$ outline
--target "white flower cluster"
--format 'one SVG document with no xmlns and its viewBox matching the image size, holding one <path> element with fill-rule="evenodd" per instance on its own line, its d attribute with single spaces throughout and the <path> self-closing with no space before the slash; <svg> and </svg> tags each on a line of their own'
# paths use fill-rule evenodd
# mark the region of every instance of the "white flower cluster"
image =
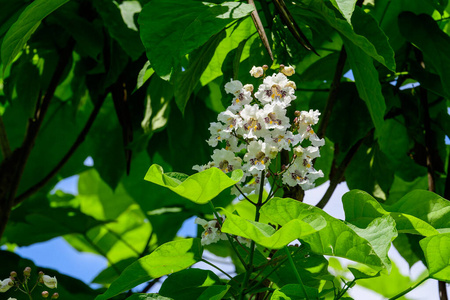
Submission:
<svg viewBox="0 0 450 300">
<path fill-rule="evenodd" d="M 287 76 L 294 74 L 294 69 L 290 67 L 282 67 L 280 72 L 264 78 L 262 83 L 254 93 L 252 84 L 243 85 L 239 80 L 232 80 L 225 85 L 225 91 L 233 96 L 231 104 L 225 111 L 219 114 L 218 121 L 211 123 L 209 130 L 211 134 L 208 144 L 213 147 L 220 145 L 225 148 L 214 150 L 211 162 L 203 166 L 194 166 L 195 170 L 201 171 L 211 167 L 216 167 L 227 173 L 237 169 L 242 169 L 245 175 L 241 182 L 245 186 L 241 187 L 243 192 L 250 193 L 258 190 L 262 171 L 266 171 L 281 150 L 293 151 L 295 155 L 290 163 L 282 173 L 282 183 L 291 186 L 299 185 L 305 190 L 314 187 L 314 180 L 323 176 L 322 171 L 315 170 L 313 166 L 313 159 L 319 156 L 319 147 L 324 145 L 324 140 L 319 138 L 313 131 L 312 126 L 318 123 L 320 113 L 316 110 L 296 112 L 296 117 L 292 123 L 286 115 L 287 109 L 296 98 L 295 94 L 296 84 L 292 81 L 288 80 Z M 257 78 L 263 76 L 267 67 L 253 67 L 250 73 Z M 300 144 L 305 140 L 310 140 L 310 145 L 304 149 Z M 238 155 L 244 148 L 246 150 L 244 154 Z"/>
</svg>

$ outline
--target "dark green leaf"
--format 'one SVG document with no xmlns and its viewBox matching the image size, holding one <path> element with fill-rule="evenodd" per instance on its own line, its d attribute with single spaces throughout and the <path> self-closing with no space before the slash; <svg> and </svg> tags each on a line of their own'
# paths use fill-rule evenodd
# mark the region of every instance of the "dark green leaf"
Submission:
<svg viewBox="0 0 450 300">
<path fill-rule="evenodd" d="M 354 11 L 357 0 L 331 0 L 331 2 L 335 8 L 339 10 L 343 16 L 351 26 L 351 22 L 353 11 Z"/>
<path fill-rule="evenodd" d="M 145 5 L 139 17 L 139 21 L 141 32 L 141 37 L 147 52 L 148 57 L 157 74 L 162 77 L 170 75 L 180 63 L 182 57 L 205 43 L 212 36 L 220 31 L 228 24 L 234 20 L 248 16 L 253 9 L 252 5 L 236 2 L 227 2 L 217 5 L 205 2 L 177 0 L 154 0 Z M 154 12 L 164 12 L 156 14 Z"/>
<path fill-rule="evenodd" d="M 399 17 L 399 26 L 401 34 L 410 42 L 419 48 L 423 52 L 426 62 L 431 64 L 434 69 L 440 75 L 440 79 L 446 95 L 450 95 L 450 69 L 446 66 L 450 66 L 450 57 L 448 54 L 448 49 L 450 49 L 450 37 L 442 31 L 434 20 L 430 16 L 423 14 L 419 15 L 409 12 L 403 12 Z M 426 63 L 425 65 L 426 69 L 429 69 Z"/>
<path fill-rule="evenodd" d="M 203 292 L 205 292 L 208 287 L 215 285 L 220 284 L 220 278 L 215 274 L 212 271 L 192 268 L 186 270 L 182 270 L 169 276 L 164 282 L 160 288 L 159 293 L 164 296 L 175 299 L 197 300 Z"/>
<path fill-rule="evenodd" d="M 179 109 L 184 113 L 185 107 L 188 100 L 195 87 L 198 83 L 204 71 L 211 60 L 218 45 L 227 36 L 224 30 L 215 35 L 199 49 L 190 56 L 190 61 L 189 66 L 184 72 L 177 74 L 175 81 L 176 88 L 174 93 L 175 95 L 175 100 Z"/>
</svg>

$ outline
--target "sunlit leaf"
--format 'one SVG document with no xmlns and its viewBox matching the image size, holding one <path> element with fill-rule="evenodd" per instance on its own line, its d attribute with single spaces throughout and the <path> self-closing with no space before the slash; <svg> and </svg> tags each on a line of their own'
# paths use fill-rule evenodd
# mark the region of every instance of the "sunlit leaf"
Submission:
<svg viewBox="0 0 450 300">
<path fill-rule="evenodd" d="M 428 267 L 430 276 L 435 279 L 447 282 L 450 282 L 450 233 L 445 233 L 425 238 L 420 241 L 420 245 L 424 252 Z"/>
<path fill-rule="evenodd" d="M 38 0 L 31 3 L 21 14 L 18 19 L 9 29 L 4 38 L 1 48 L 1 59 L 4 68 L 11 63 L 13 59 L 17 56 L 45 17 L 67 2 L 69 0 L 56 0 L 52 1 Z"/>
<path fill-rule="evenodd" d="M 218 168 L 211 168 L 188 177 L 182 182 L 174 177 L 163 173 L 162 167 L 158 165 L 152 165 L 145 176 L 145 180 L 146 180 L 167 188 L 173 191 L 181 196 L 190 200 L 196 203 L 202 204 L 206 203 L 219 194 L 223 190 L 237 183 L 242 178 L 243 174 L 242 170 L 234 170 L 230 178 Z"/>
<path fill-rule="evenodd" d="M 128 290 L 140 284 L 149 280 L 182 270 L 192 265 L 200 260 L 203 250 L 200 244 L 200 239 L 183 239 L 164 244 L 159 247 L 150 254 L 140 259 L 125 269 L 118 279 L 114 281 L 105 293 L 97 297 L 96 300 L 108 299 L 111 297 Z"/>
</svg>

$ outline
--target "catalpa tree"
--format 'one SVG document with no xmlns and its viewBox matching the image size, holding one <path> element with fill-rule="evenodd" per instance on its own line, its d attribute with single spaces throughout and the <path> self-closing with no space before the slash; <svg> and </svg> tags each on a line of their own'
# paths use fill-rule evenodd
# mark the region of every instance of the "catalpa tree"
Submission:
<svg viewBox="0 0 450 300">
<path fill-rule="evenodd" d="M 434 280 L 439 299 L 448 299 L 446 285 L 450 280 L 450 178 L 446 177 L 450 162 L 446 140 L 450 134 L 448 103 L 450 96 L 450 7 L 447 0 L 260 0 L 256 1 L 138 0 L 0 0 L 0 55 L 1 59 L 0 104 L 0 292 L 5 299 L 221 299 L 351 299 L 351 287 L 363 286 L 388 299 L 403 299 L 421 283 Z M 61 236 L 72 248 L 104 257 L 109 265 L 94 278 L 95 287 L 52 269 L 40 267 L 14 253 L 16 248 L 46 241 Z M 402 276 L 387 253 L 394 246 L 410 267 L 421 262 L 427 269 L 418 279 Z M 323 211 L 341 181 L 351 190 L 339 200 L 345 212 L 345 221 Z M 305 191 L 326 184 L 326 191 L 315 205 L 305 204 Z M 69 177 L 78 179 L 78 192 L 66 193 L 58 189 Z M 195 236 L 180 236 L 180 229 L 185 221 L 198 229 Z M 214 257 L 227 258 L 228 266 L 216 263 Z M 343 266 L 335 257 L 347 259 Z"/>
</svg>

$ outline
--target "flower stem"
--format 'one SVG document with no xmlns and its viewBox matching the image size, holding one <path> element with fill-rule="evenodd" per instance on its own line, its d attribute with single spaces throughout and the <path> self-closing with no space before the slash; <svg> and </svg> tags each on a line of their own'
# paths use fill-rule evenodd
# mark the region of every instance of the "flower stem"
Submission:
<svg viewBox="0 0 450 300">
<path fill-rule="evenodd" d="M 425 281 L 431 277 L 428 276 L 423 279 L 419 281 L 419 282 L 407 289 L 393 297 L 388 299 L 389 300 L 394 300 L 399 298 L 408 293 L 419 286 L 420 285 Z"/>
<path fill-rule="evenodd" d="M 202 258 L 201 261 L 215 268 L 231 279 L 231 280 L 236 281 L 234 278 L 220 268 L 214 264 Z"/>
<path fill-rule="evenodd" d="M 233 243 L 232 239 L 229 234 L 226 233 L 227 238 L 233 250 L 244 267 L 246 270 L 247 268 L 246 264 L 244 260 L 237 250 L 234 244 Z M 210 206 L 212 211 L 221 227 L 222 227 L 223 223 L 222 220 L 218 214 L 212 202 L 210 200 L 208 203 Z"/>
<path fill-rule="evenodd" d="M 291 266 L 297 280 L 301 287 L 303 292 L 304 292 L 306 299 L 309 300 L 309 299 L 308 295 L 301 278 L 299 273 L 298 272 L 297 268 L 296 268 L 291 256 L 291 255 L 287 246 L 284 247 L 284 248 L 287 255 L 287 258 Z"/>
</svg>

